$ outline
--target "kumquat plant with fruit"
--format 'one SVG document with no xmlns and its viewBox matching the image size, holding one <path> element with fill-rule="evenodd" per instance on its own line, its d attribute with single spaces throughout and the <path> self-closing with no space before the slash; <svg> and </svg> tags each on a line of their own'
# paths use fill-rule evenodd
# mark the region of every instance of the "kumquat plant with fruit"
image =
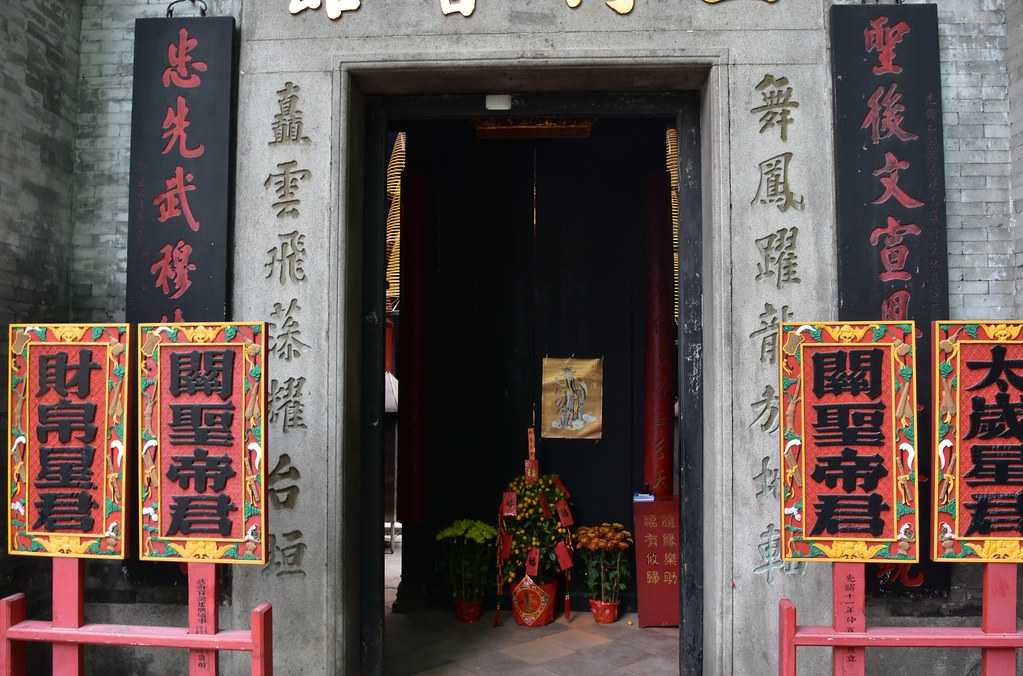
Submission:
<svg viewBox="0 0 1023 676">
<path fill-rule="evenodd" d="M 510 483 L 507 490 L 517 494 L 517 506 L 515 516 L 502 516 L 502 530 L 512 535 L 512 544 L 510 554 L 502 569 L 505 582 L 513 583 L 526 573 L 526 560 L 530 549 L 539 547 L 540 555 L 538 578 L 543 581 L 556 578 L 561 571 L 555 549 L 559 542 L 568 540 L 570 536 L 567 528 L 561 524 L 555 511 L 555 505 L 561 500 L 567 500 L 568 496 L 560 489 L 553 475 L 540 476 L 534 483 L 528 483 L 524 477 L 518 477 Z"/>
</svg>

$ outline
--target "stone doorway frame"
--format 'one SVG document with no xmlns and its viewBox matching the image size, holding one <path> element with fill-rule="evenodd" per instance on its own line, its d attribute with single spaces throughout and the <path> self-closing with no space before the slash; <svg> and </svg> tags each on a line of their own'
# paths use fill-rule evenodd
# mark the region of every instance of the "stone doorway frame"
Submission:
<svg viewBox="0 0 1023 676">
<path fill-rule="evenodd" d="M 330 243 L 330 259 L 341 262 L 331 280 L 330 336 L 340 355 L 329 392 L 335 411 L 328 417 L 329 477 L 335 489 L 328 497 L 328 610 L 328 634 L 336 637 L 327 660 L 338 673 L 378 674 L 382 672 L 383 608 L 382 536 L 370 528 L 375 508 L 365 509 L 366 501 L 383 497 L 359 491 L 379 467 L 382 417 L 363 403 L 382 400 L 382 379 L 368 376 L 382 372 L 383 279 L 367 285 L 366 272 L 382 265 L 383 202 L 366 199 L 372 189 L 367 181 L 384 175 L 386 115 L 374 102 L 385 96 L 439 102 L 431 117 L 467 117 L 462 110 L 443 107 L 453 92 L 564 94 L 583 99 L 588 91 L 690 94 L 697 103 L 678 112 L 682 166 L 683 193 L 691 197 L 681 199 L 682 334 L 680 380 L 682 420 L 702 420 L 702 424 L 682 426 L 678 484 L 684 497 L 682 614 L 686 619 L 680 632 L 681 673 L 703 673 L 705 668 L 731 661 L 731 598 L 724 585 L 730 577 L 732 544 L 729 537 L 704 539 L 703 532 L 731 533 L 731 507 L 719 498 L 730 495 L 731 467 L 724 454 L 711 452 L 704 463 L 703 447 L 731 448 L 731 426 L 726 415 L 715 412 L 713 402 L 731 401 L 730 362 L 704 379 L 702 352 L 728 354 L 730 314 L 730 232 L 712 226 L 729 225 L 729 188 L 727 124 L 728 114 L 727 51 L 710 55 L 544 59 L 491 59 L 462 62 L 434 61 L 338 62 L 334 78 L 334 117 L 341 127 L 332 148 L 333 211 L 339 225 Z M 380 229 L 378 246 L 366 235 Z M 704 398 L 713 404 L 704 412 Z"/>
</svg>

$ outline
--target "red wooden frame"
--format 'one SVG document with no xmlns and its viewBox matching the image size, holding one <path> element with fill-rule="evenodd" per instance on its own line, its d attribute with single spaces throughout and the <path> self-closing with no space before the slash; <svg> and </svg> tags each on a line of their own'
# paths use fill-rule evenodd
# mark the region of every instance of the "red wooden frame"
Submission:
<svg viewBox="0 0 1023 676">
<path fill-rule="evenodd" d="M 84 624 L 84 560 L 57 557 L 53 561 L 53 621 L 26 620 L 27 598 L 20 592 L 0 600 L 0 676 L 27 676 L 24 642 L 53 643 L 53 673 L 63 676 L 82 676 L 84 672 L 83 646 L 88 645 L 124 646 L 189 649 L 189 676 L 216 676 L 218 651 L 239 651 L 251 653 L 251 676 L 273 676 L 272 639 L 272 606 L 266 602 L 252 610 L 250 630 L 218 631 L 218 622 L 215 568 L 214 564 L 189 564 L 189 628 L 129 625 Z"/>
<path fill-rule="evenodd" d="M 1016 630 L 1016 564 L 984 564 L 982 626 L 978 627 L 867 627 L 864 610 L 865 568 L 863 564 L 833 564 L 833 626 L 798 626 L 796 609 L 790 600 L 784 598 L 779 601 L 779 676 L 797 676 L 797 647 L 829 647 L 833 649 L 833 675 L 838 676 L 863 676 L 865 672 L 865 648 L 982 648 L 982 676 L 1011 676 L 1016 674 L 1016 650 L 1023 648 L 1023 632 Z"/>
</svg>

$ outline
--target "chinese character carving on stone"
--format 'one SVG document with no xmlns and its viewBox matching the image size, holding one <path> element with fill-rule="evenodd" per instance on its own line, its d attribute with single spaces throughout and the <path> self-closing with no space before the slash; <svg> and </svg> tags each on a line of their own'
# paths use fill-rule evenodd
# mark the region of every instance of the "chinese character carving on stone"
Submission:
<svg viewBox="0 0 1023 676">
<path fill-rule="evenodd" d="M 760 326 L 749 335 L 751 339 L 760 341 L 760 363 L 776 364 L 779 323 L 789 321 L 791 317 L 789 305 L 782 306 L 781 313 L 770 303 L 765 302 L 763 311 L 759 316 Z"/>
<path fill-rule="evenodd" d="M 771 74 L 765 74 L 755 88 L 761 94 L 762 104 L 751 109 L 751 113 L 760 115 L 759 120 L 761 134 L 773 127 L 777 127 L 780 133 L 780 137 L 783 142 L 787 141 L 787 135 L 788 127 L 795 121 L 792 117 L 792 110 L 799 107 L 799 103 L 793 99 L 793 89 L 789 84 L 788 77 L 776 77 Z"/>
<path fill-rule="evenodd" d="M 303 111 L 298 108 L 298 94 L 300 87 L 289 80 L 277 93 L 279 110 L 274 116 L 272 124 L 273 140 L 268 145 L 287 144 L 310 141 L 309 137 L 305 136 L 303 132 Z"/>
<path fill-rule="evenodd" d="M 755 494 L 758 499 L 764 497 L 772 497 L 777 499 L 778 495 L 779 469 L 774 468 L 770 468 L 771 456 L 766 456 L 762 458 L 760 472 L 752 477 L 756 490 Z"/>
<path fill-rule="evenodd" d="M 276 164 L 280 172 L 268 174 L 263 186 L 268 189 L 272 186 L 276 196 L 276 200 L 272 206 L 276 209 L 278 218 L 288 215 L 298 217 L 300 201 L 297 196 L 300 186 L 299 181 L 308 179 L 311 175 L 311 171 L 297 168 L 298 162 L 293 160 Z"/>
<path fill-rule="evenodd" d="M 294 576 L 306 577 L 306 573 L 302 567 L 304 554 L 308 546 L 303 542 L 303 533 L 299 530 L 294 530 L 283 534 L 279 542 L 277 535 L 270 535 L 269 540 L 270 557 L 263 572 L 273 571 L 277 577 Z"/>
<path fill-rule="evenodd" d="M 779 428 L 779 402 L 777 393 L 774 387 L 770 385 L 766 385 L 758 401 L 753 402 L 750 406 L 757 415 L 750 427 L 758 424 L 761 430 L 768 433 L 774 433 Z"/>
<path fill-rule="evenodd" d="M 305 429 L 304 414 L 303 389 L 306 379 L 302 377 L 290 377 L 282 382 L 276 379 L 272 380 L 269 396 L 270 401 L 269 422 L 274 423 L 281 419 L 282 432 L 286 433 L 295 428 Z"/>
<path fill-rule="evenodd" d="M 762 562 L 753 569 L 754 574 L 764 575 L 768 583 L 772 583 L 772 575 L 779 571 L 786 575 L 803 573 L 806 564 L 802 562 L 789 562 L 783 561 L 781 553 L 781 532 L 773 523 L 769 523 L 764 531 L 759 534 L 760 540 L 757 546 Z"/>
<path fill-rule="evenodd" d="M 301 328 L 296 315 L 301 308 L 298 304 L 297 299 L 293 298 L 287 306 L 281 303 L 275 303 L 271 316 L 278 321 L 268 324 L 273 329 L 268 350 L 278 358 L 287 361 L 301 357 L 301 349 L 308 349 L 309 345 L 301 340 Z"/>
<path fill-rule="evenodd" d="M 754 241 L 761 256 L 757 263 L 756 274 L 756 280 L 773 278 L 777 288 L 781 288 L 785 284 L 801 282 L 798 269 L 797 238 L 799 229 L 796 227 L 784 228 Z"/>
<path fill-rule="evenodd" d="M 278 234 L 281 243 L 267 251 L 267 260 L 264 266 L 266 273 L 265 278 L 269 279 L 277 273 L 281 285 L 290 281 L 295 283 L 305 281 L 306 277 L 303 266 L 306 252 L 304 235 L 295 230 L 289 233 Z"/>
<path fill-rule="evenodd" d="M 790 187 L 789 176 L 789 166 L 794 154 L 787 152 L 772 157 L 759 163 L 760 179 L 756 195 L 750 204 L 774 205 L 783 213 L 791 207 L 801 211 L 804 207 L 804 199 L 801 195 L 797 201 Z"/>
<path fill-rule="evenodd" d="M 293 465 L 289 454 L 282 453 L 273 469 L 268 475 L 268 483 L 270 499 L 274 507 L 290 509 L 294 507 L 300 494 L 300 487 L 295 483 L 302 477 L 299 469 Z M 286 483 L 289 485 L 280 485 Z"/>
</svg>

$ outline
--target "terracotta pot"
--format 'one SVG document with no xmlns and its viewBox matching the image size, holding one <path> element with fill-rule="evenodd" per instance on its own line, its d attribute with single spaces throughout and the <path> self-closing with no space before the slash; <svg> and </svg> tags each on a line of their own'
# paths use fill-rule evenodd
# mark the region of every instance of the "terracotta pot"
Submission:
<svg viewBox="0 0 1023 676">
<path fill-rule="evenodd" d="M 531 627 L 545 626 L 553 621 L 556 601 L 557 587 L 556 581 L 539 584 L 533 581 L 530 577 L 526 576 L 512 588 L 512 602 L 513 616 L 519 625 Z"/>
<path fill-rule="evenodd" d="M 476 621 L 481 617 L 482 611 L 482 600 L 469 601 L 457 600 L 454 601 L 454 608 L 456 617 L 461 621 L 467 623 L 472 623 Z"/>
<path fill-rule="evenodd" d="M 604 602 L 590 599 L 589 603 L 595 622 L 599 624 L 611 624 L 617 620 L 619 612 L 619 602 Z"/>
</svg>

